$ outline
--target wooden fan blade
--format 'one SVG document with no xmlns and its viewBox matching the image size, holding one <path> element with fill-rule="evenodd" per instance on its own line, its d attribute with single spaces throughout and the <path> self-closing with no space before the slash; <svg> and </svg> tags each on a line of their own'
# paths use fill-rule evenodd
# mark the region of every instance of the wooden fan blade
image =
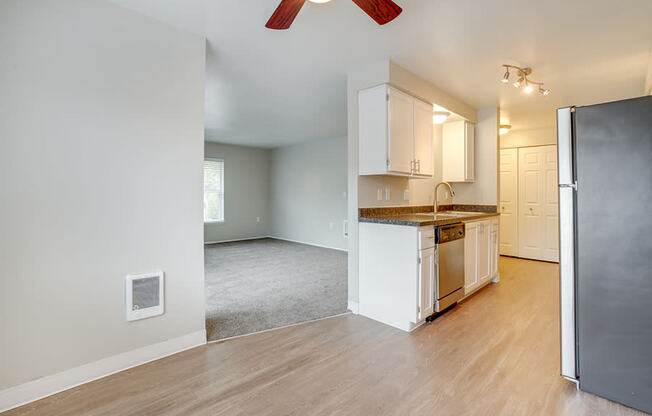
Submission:
<svg viewBox="0 0 652 416">
<path fill-rule="evenodd" d="M 353 0 L 361 9 L 380 25 L 383 25 L 393 20 L 402 12 L 402 8 L 390 0 Z"/>
<path fill-rule="evenodd" d="M 307 0 L 282 0 L 277 8 L 265 26 L 271 29 L 281 30 L 289 28 L 304 4 Z"/>
</svg>

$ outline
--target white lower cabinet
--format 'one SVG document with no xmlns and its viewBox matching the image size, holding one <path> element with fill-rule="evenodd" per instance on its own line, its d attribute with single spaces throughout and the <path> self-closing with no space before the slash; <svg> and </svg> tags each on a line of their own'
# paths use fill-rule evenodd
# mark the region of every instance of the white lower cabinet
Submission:
<svg viewBox="0 0 652 416">
<path fill-rule="evenodd" d="M 406 331 L 411 331 L 422 323 L 427 317 L 433 313 L 436 271 L 436 253 L 434 227 L 421 227 L 368 223 L 359 223 L 359 313 L 364 316 Z"/>
<path fill-rule="evenodd" d="M 489 281 L 497 278 L 498 274 L 499 220 L 492 218 L 491 219 L 465 223 L 465 295 L 469 294 L 485 284 Z"/>
</svg>

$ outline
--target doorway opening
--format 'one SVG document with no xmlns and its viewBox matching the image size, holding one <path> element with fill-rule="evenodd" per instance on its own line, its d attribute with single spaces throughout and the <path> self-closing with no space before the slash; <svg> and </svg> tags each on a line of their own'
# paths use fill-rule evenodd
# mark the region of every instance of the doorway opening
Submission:
<svg viewBox="0 0 652 416">
<path fill-rule="evenodd" d="M 314 141 L 270 149 L 211 142 L 205 144 L 204 185 L 204 219 L 206 326 L 208 341 L 215 341 L 347 313 L 348 295 L 346 217 L 347 212 L 346 139 Z"/>
</svg>

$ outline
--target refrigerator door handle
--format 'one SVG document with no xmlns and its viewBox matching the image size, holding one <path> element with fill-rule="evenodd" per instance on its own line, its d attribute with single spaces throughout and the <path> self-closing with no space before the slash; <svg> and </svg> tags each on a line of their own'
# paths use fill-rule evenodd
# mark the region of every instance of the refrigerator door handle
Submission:
<svg viewBox="0 0 652 416">
<path fill-rule="evenodd" d="M 577 191 L 577 181 L 573 182 L 575 183 L 567 184 L 559 184 L 559 187 L 562 188 L 571 188 Z"/>
</svg>

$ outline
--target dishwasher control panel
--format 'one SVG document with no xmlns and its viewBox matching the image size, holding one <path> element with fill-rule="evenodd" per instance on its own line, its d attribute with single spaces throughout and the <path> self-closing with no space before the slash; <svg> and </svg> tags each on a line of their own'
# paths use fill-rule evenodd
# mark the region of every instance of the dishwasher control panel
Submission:
<svg viewBox="0 0 652 416">
<path fill-rule="evenodd" d="M 442 226 L 437 227 L 436 231 L 437 243 L 440 244 L 464 238 L 464 225 L 462 222 L 453 224 Z"/>
</svg>

